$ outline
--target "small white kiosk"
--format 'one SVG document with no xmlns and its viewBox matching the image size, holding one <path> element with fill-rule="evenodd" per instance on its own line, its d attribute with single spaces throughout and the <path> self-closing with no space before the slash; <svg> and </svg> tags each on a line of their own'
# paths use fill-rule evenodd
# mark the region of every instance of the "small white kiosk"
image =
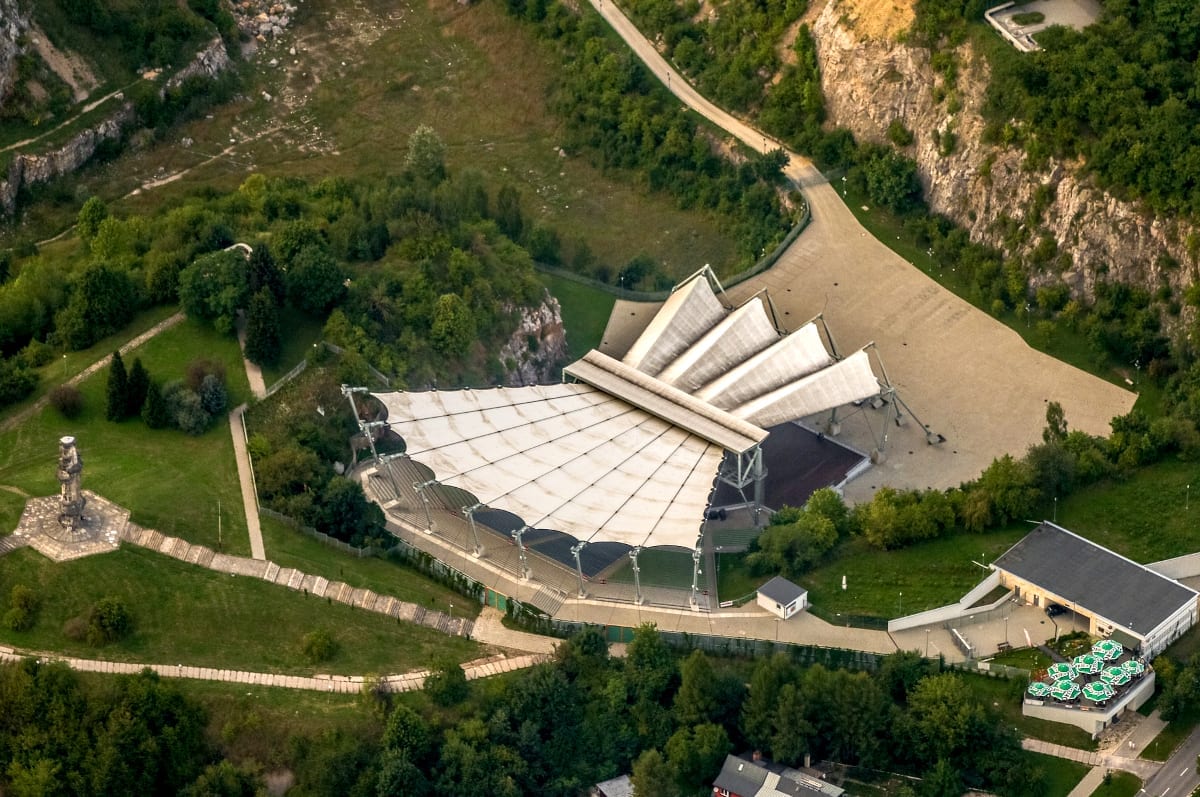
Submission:
<svg viewBox="0 0 1200 797">
<path fill-rule="evenodd" d="M 785 620 L 807 607 L 807 590 L 780 576 L 776 576 L 761 586 L 757 591 L 757 604 Z"/>
</svg>

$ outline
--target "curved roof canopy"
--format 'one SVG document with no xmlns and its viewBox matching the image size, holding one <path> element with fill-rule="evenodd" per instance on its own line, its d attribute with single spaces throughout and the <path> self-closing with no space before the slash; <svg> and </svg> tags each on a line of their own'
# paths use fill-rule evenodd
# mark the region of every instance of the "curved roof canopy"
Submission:
<svg viewBox="0 0 1200 797">
<path fill-rule="evenodd" d="M 519 515 L 529 527 L 555 529 L 583 541 L 613 541 L 635 546 L 694 546 L 724 452 L 750 452 L 768 436 L 765 428 L 876 395 L 881 389 L 864 350 L 838 361 L 827 350 L 814 323 L 783 337 L 777 331 L 760 296 L 733 310 L 723 307 L 702 271 L 676 289 L 620 362 L 595 350 L 563 370 L 576 383 L 516 388 L 376 394 L 388 409 L 390 427 L 405 439 L 408 455 L 430 467 L 439 482 L 469 491 L 483 504 Z"/>
</svg>

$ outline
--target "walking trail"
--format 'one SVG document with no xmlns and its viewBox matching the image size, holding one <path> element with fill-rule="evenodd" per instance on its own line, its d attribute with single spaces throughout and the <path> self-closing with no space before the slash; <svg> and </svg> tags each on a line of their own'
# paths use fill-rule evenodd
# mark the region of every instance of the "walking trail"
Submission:
<svg viewBox="0 0 1200 797">
<path fill-rule="evenodd" d="M 1101 740 L 1101 751 L 1090 751 L 1028 738 L 1021 740 L 1024 749 L 1082 763 L 1090 767 L 1089 771 L 1070 793 L 1068 797 L 1089 797 L 1102 783 L 1107 770 L 1120 770 L 1132 773 L 1145 782 L 1162 768 L 1162 763 L 1139 758 L 1140 754 L 1166 726 L 1156 711 L 1146 717 L 1131 712 L 1118 728 L 1118 733 L 1107 736 Z"/>
<path fill-rule="evenodd" d="M 245 684 L 256 686 L 350 694 L 360 693 L 366 684 L 377 683 L 389 692 L 405 692 L 421 689 L 430 670 L 417 670 L 399 674 L 378 676 L 318 674 L 305 676 L 200 667 L 181 664 L 135 663 L 59 656 L 55 654 L 0 646 L 0 661 L 10 662 L 32 657 L 44 662 L 60 662 L 76 671 L 133 675 L 149 669 L 163 677 Z M 514 657 L 498 654 L 461 665 L 468 680 L 493 676 L 533 666 L 548 660 L 547 654 L 528 654 Z"/>
</svg>

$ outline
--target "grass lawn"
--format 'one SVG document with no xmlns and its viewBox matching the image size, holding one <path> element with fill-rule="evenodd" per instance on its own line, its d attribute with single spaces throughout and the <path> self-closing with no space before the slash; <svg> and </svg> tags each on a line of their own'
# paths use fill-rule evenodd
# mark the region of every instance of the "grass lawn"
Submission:
<svg viewBox="0 0 1200 797">
<path fill-rule="evenodd" d="M 26 500 L 23 496 L 7 490 L 0 490 L 0 536 L 7 535 L 14 530 L 23 510 Z"/>
<path fill-rule="evenodd" d="M 1051 659 L 1038 648 L 1021 648 L 1012 650 L 992 656 L 988 660 L 995 663 L 1031 671 L 1048 668 L 1052 663 Z"/>
<path fill-rule="evenodd" d="M 849 539 L 836 550 L 836 558 L 805 575 L 800 581 L 809 591 L 814 613 L 827 620 L 839 612 L 852 614 L 890 618 L 922 611 L 955 602 L 989 574 L 972 562 L 991 562 L 1019 539 L 1027 530 L 1023 527 L 1012 528 L 981 534 L 960 534 L 893 551 L 881 551 L 873 548 L 860 538 Z M 842 591 L 842 576 L 847 580 L 847 589 Z"/>
<path fill-rule="evenodd" d="M 639 553 L 640 583 L 644 586 L 657 586 L 680 589 L 691 589 L 694 563 L 690 553 L 684 551 L 648 548 Z M 625 558 L 620 567 L 607 577 L 610 582 L 633 584 L 634 580 L 631 561 Z M 699 578 L 699 589 L 707 589 L 707 577 L 702 572 Z"/>
<path fill-rule="evenodd" d="M 1166 461 L 1139 469 L 1124 480 L 1093 485 L 1059 501 L 1058 514 L 1059 523 L 1138 562 L 1148 563 L 1193 552 L 1199 547 L 1195 526 L 1200 519 L 1200 464 L 1175 461 Z M 1197 509 L 1191 511 L 1187 485 L 1197 483 Z"/>
<path fill-rule="evenodd" d="M 323 325 L 321 321 L 288 305 L 280 313 L 280 329 L 285 331 L 282 342 L 282 351 L 278 364 L 262 368 L 265 385 L 269 388 L 284 375 L 306 358 L 312 350 L 314 344 L 321 340 Z"/>
<path fill-rule="evenodd" d="M 613 294 L 551 274 L 539 273 L 539 279 L 560 302 L 567 339 L 569 356 L 573 360 L 583 356 L 590 350 L 599 346 L 616 298 Z"/>
<path fill-rule="evenodd" d="M 1077 762 L 1025 750 L 1024 757 L 1028 763 L 1027 766 L 1040 768 L 1046 775 L 1042 790 L 1034 794 L 1028 794 L 1027 797 L 1066 797 L 1088 772 L 1090 767 Z"/>
<path fill-rule="evenodd" d="M 1000 713 L 1003 721 L 1015 727 L 1021 735 L 1085 750 L 1096 750 L 1096 742 L 1082 729 L 1067 725 L 1023 716 L 1021 712 L 1022 682 L 1001 678 L 995 678 L 980 674 L 963 672 L 957 674 L 964 685 L 976 699 Z"/>
<path fill-rule="evenodd" d="M 55 469 L 58 437 L 68 433 L 77 436 L 84 463 L 83 486 L 131 510 L 134 523 L 214 548 L 218 547 L 217 506 L 221 505 L 224 551 L 248 555 L 249 545 L 228 420 L 224 417 L 206 433 L 196 438 L 175 430 L 150 430 L 138 419 L 113 424 L 103 418 L 108 369 L 103 369 L 80 385 L 85 407 L 81 416 L 70 422 L 49 406 L 16 428 L 0 434 L 0 484 L 14 485 L 35 496 L 58 493 Z M 231 406 L 247 399 L 249 392 L 235 339 L 188 320 L 148 341 L 137 353 L 155 380 L 168 381 L 182 376 L 187 363 L 200 356 L 225 363 Z"/>
<path fill-rule="evenodd" d="M 267 558 L 283 567 L 292 567 L 307 573 L 345 582 L 356 588 L 365 588 L 442 611 L 447 611 L 449 604 L 454 604 L 454 616 L 478 617 L 480 607 L 478 603 L 449 589 L 402 564 L 379 558 L 351 556 L 291 528 L 278 520 L 263 516 L 261 524 Z"/>
<path fill-rule="evenodd" d="M 1134 774 L 1117 770 L 1110 770 L 1109 783 L 1103 783 L 1093 791 L 1091 797 L 1133 797 L 1141 791 L 1142 781 Z"/>
<path fill-rule="evenodd" d="M 717 553 L 718 589 L 718 595 L 721 601 L 733 600 L 737 601 L 747 597 L 752 597 L 755 590 L 769 579 L 772 575 L 758 576 L 752 575 L 745 566 L 744 561 L 747 554 L 743 553 Z"/>
<path fill-rule="evenodd" d="M 462 662 L 478 655 L 479 647 L 470 641 L 296 592 L 255 579 L 235 577 L 188 565 L 131 545 L 116 552 L 60 564 L 49 561 L 31 549 L 21 549 L 0 559 L 0 586 L 24 583 L 35 587 L 42 602 L 35 627 L 27 632 L 0 631 L 0 639 L 15 646 L 94 658 L 151 663 L 178 662 L 194 665 L 301 674 L 324 672 L 347 674 L 399 672 L 425 667 L 438 655 L 451 655 Z M 122 599 L 132 615 L 133 633 L 124 640 L 100 649 L 70 640 L 62 632 L 63 624 L 106 595 Z M 300 652 L 302 636 L 318 628 L 329 629 L 341 648 L 331 660 L 313 666 Z M 8 588 L 0 590 L 6 600 Z"/>
<path fill-rule="evenodd" d="M 1192 711 L 1181 716 L 1169 723 L 1142 752 L 1140 757 L 1155 761 L 1166 761 L 1180 744 L 1187 738 L 1200 720 L 1200 711 Z"/>
<path fill-rule="evenodd" d="M 34 393 L 22 401 L 4 408 L 0 416 L 0 422 L 28 407 L 56 386 L 82 371 L 158 323 L 178 311 L 177 305 L 150 308 L 137 315 L 127 327 L 119 332 L 103 339 L 87 349 L 57 355 L 52 361 L 38 369 L 39 381 Z M 127 358 L 127 365 L 132 362 L 133 356 L 139 356 L 136 351 Z"/>
</svg>

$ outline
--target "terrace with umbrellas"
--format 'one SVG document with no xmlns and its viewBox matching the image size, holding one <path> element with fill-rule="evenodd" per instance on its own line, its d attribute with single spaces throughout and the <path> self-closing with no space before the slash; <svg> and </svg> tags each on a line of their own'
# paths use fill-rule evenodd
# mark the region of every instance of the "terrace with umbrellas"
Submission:
<svg viewBox="0 0 1200 797">
<path fill-rule="evenodd" d="M 1072 660 L 1054 663 L 1044 671 L 1044 677 L 1031 682 L 1026 691 L 1027 697 L 1037 701 L 1052 701 L 1057 706 L 1067 708 L 1089 708 L 1106 709 L 1112 701 L 1117 701 L 1134 690 L 1151 670 L 1145 662 L 1128 651 L 1117 640 L 1103 639 L 1092 645 L 1091 650 L 1077 655 Z"/>
</svg>

